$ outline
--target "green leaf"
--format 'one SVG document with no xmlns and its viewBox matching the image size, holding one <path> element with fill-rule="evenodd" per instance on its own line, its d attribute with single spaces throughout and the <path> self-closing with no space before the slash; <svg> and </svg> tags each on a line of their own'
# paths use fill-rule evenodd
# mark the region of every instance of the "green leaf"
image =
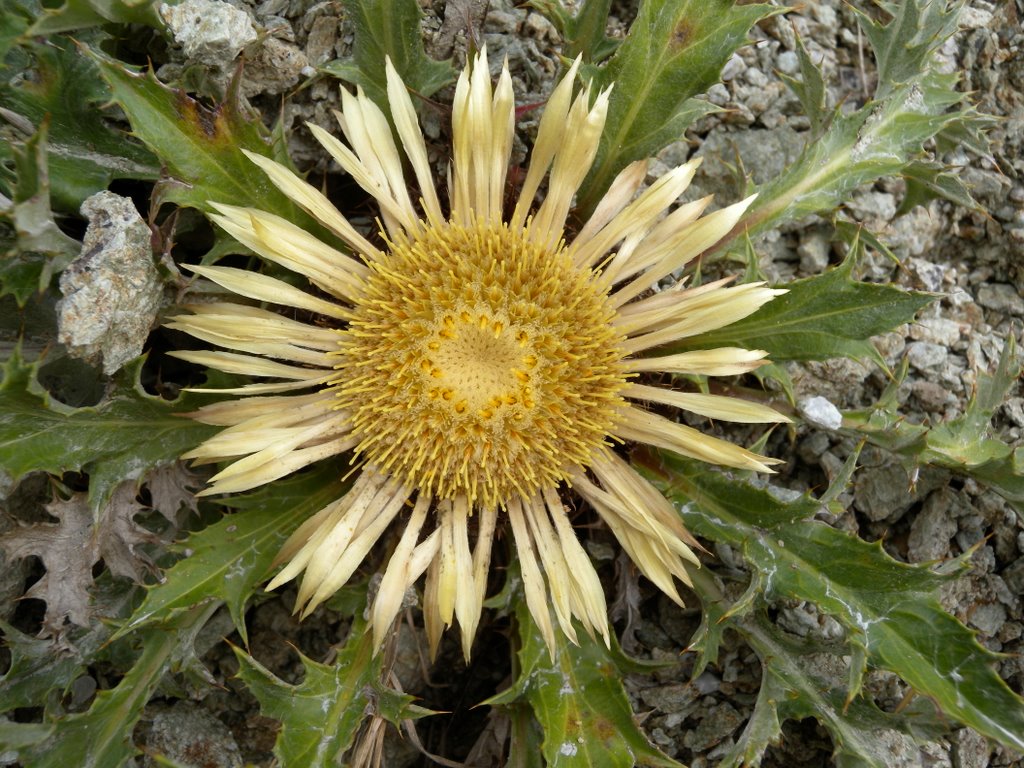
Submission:
<svg viewBox="0 0 1024 768">
<path fill-rule="evenodd" d="M 611 4 L 610 0 L 583 0 L 574 16 L 560 0 L 528 0 L 527 5 L 539 11 L 554 25 L 565 42 L 562 54 L 566 59 L 573 60 L 580 54 L 585 64 L 596 64 L 607 58 L 618 48 L 620 41 L 605 36 Z"/>
<path fill-rule="evenodd" d="M 114 688 L 99 692 L 87 712 L 57 718 L 50 725 L 53 734 L 47 739 L 16 750 L 22 763 L 37 768 L 115 768 L 122 765 L 137 753 L 131 735 L 146 704 L 157 688 L 182 640 L 192 630 L 190 626 L 176 632 L 155 631 L 141 634 L 142 651 L 129 671 Z M 209 618 L 210 610 L 198 609 L 193 612 L 191 625 L 201 626 Z M 23 729 L 38 729 L 39 725 L 24 725 Z"/>
<path fill-rule="evenodd" d="M 409 699 L 390 689 L 381 682 L 383 654 L 373 654 L 372 634 L 366 631 L 365 621 L 359 617 L 353 623 L 344 647 L 340 649 L 333 664 L 322 664 L 299 654 L 305 673 L 302 683 L 293 685 L 282 681 L 241 649 L 234 648 L 240 667 L 238 675 L 259 702 L 262 714 L 280 721 L 282 726 L 273 751 L 282 765 L 309 768 L 327 768 L 339 765 L 342 757 L 351 746 L 359 727 L 367 716 L 381 716 L 392 721 L 421 716 L 426 711 L 409 705 Z"/>
<path fill-rule="evenodd" d="M 16 177 L 10 206 L 5 210 L 0 210 L 0 223 L 5 223 L 12 231 L 9 240 L 0 238 L 0 248 L 4 250 L 0 263 L 0 297 L 11 294 L 22 308 L 30 297 L 46 290 L 53 276 L 70 263 L 80 250 L 80 244 L 62 232 L 55 221 L 50 206 L 50 190 L 46 148 L 47 126 L 45 121 L 38 132 L 20 146 L 11 146 L 16 170 Z"/>
<path fill-rule="evenodd" d="M 118 484 L 129 479 L 140 479 L 152 468 L 175 459 L 214 433 L 217 428 L 201 424 L 181 415 L 190 405 L 186 397 L 172 402 L 147 394 L 138 381 L 144 358 L 128 366 L 115 377 L 111 395 L 97 406 L 74 408 L 54 400 L 35 380 L 38 364 L 24 365 L 16 351 L 4 366 L 0 392 L 0 470 L 16 481 L 33 470 L 58 474 L 68 471 L 82 471 L 90 474 L 89 500 L 94 513 L 105 504 Z"/>
<path fill-rule="evenodd" d="M 354 28 L 355 38 L 352 59 L 330 62 L 322 67 L 323 71 L 362 87 L 366 93 L 386 114 L 390 114 L 386 88 L 385 57 L 389 57 L 408 88 L 423 98 L 428 97 L 442 87 L 454 81 L 456 73 L 449 61 L 436 61 L 425 55 L 420 24 L 421 12 L 415 0 L 345 0 L 344 4 Z"/>
<path fill-rule="evenodd" d="M 859 282 L 851 279 L 854 258 L 850 257 L 841 265 L 824 273 L 787 284 L 787 293 L 772 300 L 752 315 L 740 321 L 673 346 L 673 350 L 735 346 L 767 350 L 773 362 L 792 360 L 821 360 L 842 356 L 873 359 L 884 367 L 884 362 L 870 341 L 871 337 L 910 321 L 919 309 L 935 299 L 931 295 L 905 291 L 889 286 Z"/>
<path fill-rule="evenodd" d="M 892 18 L 884 25 L 852 5 L 850 9 L 855 12 L 874 53 L 878 75 L 878 83 L 875 98 L 882 98 L 900 84 L 909 82 L 928 66 L 933 52 L 956 30 L 960 12 L 964 4 L 961 0 L 949 3 L 945 0 L 901 0 L 901 2 L 885 2 L 879 3 Z"/>
<path fill-rule="evenodd" d="M 245 606 L 257 587 L 267 576 L 274 558 L 288 535 L 303 521 L 343 494 L 337 468 L 326 465 L 317 470 L 275 482 L 248 494 L 230 498 L 224 502 L 239 510 L 195 533 L 173 547 L 176 553 L 186 555 L 166 571 L 162 582 L 148 588 L 145 599 L 128 620 L 115 634 L 116 638 L 149 626 L 172 627 L 184 612 L 199 604 L 220 601 L 226 603 L 236 628 L 247 643 L 244 615 Z"/>
<path fill-rule="evenodd" d="M 1005 345 L 996 369 L 992 374 L 978 372 L 975 392 L 963 416 L 932 427 L 908 422 L 898 412 L 895 390 L 905 374 L 905 369 L 874 407 L 844 414 L 844 424 L 873 444 L 892 452 L 901 458 L 909 470 L 926 464 L 936 466 L 974 478 L 996 491 L 1024 518 L 1024 449 L 1006 444 L 991 435 L 991 420 L 995 410 L 1003 401 L 1020 376 L 1022 368 L 1012 335 Z"/>
<path fill-rule="evenodd" d="M 948 200 L 963 207 L 974 210 L 980 210 L 965 184 L 953 173 L 946 170 L 944 166 L 934 161 L 917 161 L 909 163 L 901 172 L 907 184 L 906 191 L 897 214 L 903 214 L 931 200 L 939 198 Z"/>
<path fill-rule="evenodd" d="M 1014 749 L 1024 748 L 1024 701 L 1013 693 L 991 667 L 998 657 L 981 646 L 970 630 L 941 608 L 936 595 L 943 579 L 924 567 L 898 563 L 885 554 L 880 543 L 870 544 L 809 518 L 817 503 L 805 496 L 789 503 L 744 481 L 708 469 L 699 463 L 663 456 L 663 477 L 654 479 L 670 499 L 677 503 L 688 527 L 698 535 L 738 548 L 750 564 L 754 589 L 771 599 L 812 601 L 846 627 L 851 648 L 862 647 L 870 664 L 896 673 L 919 693 L 930 698 L 948 716 Z"/>
<path fill-rule="evenodd" d="M 602 641 L 579 632 L 580 645 L 573 645 L 561 632 L 556 632 L 556 647 L 553 661 L 523 599 L 516 600 L 516 615 L 521 646 L 518 655 L 519 675 L 512 687 L 485 702 L 491 705 L 515 705 L 524 699 L 528 702 L 543 731 L 542 755 L 548 768 L 568 768 L 576 766 L 591 768 L 631 768 L 635 765 L 679 768 L 680 764 L 669 758 L 651 745 L 634 721 L 632 710 L 621 681 L 621 657 L 605 647 Z"/>
<path fill-rule="evenodd" d="M 30 34 L 34 36 L 44 36 L 62 32 L 73 31 L 107 23 L 128 24 L 141 24 L 161 30 L 164 25 L 158 11 L 160 0 L 66 0 L 60 8 L 48 9 L 32 26 Z"/>
<path fill-rule="evenodd" d="M 49 125 L 47 149 L 51 179 L 51 196 L 54 209 L 76 213 L 84 200 L 98 191 L 106 190 L 113 179 L 157 179 L 160 167 L 153 155 L 122 132 L 111 128 L 101 106 L 110 100 L 110 92 L 101 79 L 95 65 L 67 39 L 55 38 L 44 43 L 31 42 L 23 44 L 31 59 L 19 63 L 18 68 L 31 74 L 14 77 L 12 71 L 0 81 L 0 105 L 18 120 L 37 128 L 47 121 Z"/>
<path fill-rule="evenodd" d="M 113 98 L 126 112 L 136 136 L 164 163 L 171 178 L 161 180 L 154 193 L 154 206 L 167 202 L 211 213 L 210 201 L 269 211 L 285 218 L 332 244 L 337 239 L 290 201 L 241 150 L 246 150 L 287 163 L 280 151 L 275 155 L 258 118 L 243 111 L 239 99 L 237 77 L 227 102 L 210 111 L 180 91 L 175 91 L 160 83 L 152 72 L 144 74 L 132 72 L 119 62 L 91 49 L 87 53 L 98 65 L 102 75 L 112 89 Z"/>
<path fill-rule="evenodd" d="M 731 0 L 644 0 L 626 38 L 605 67 L 599 70 L 589 68 L 595 87 L 613 86 L 605 128 L 594 164 L 580 191 L 580 209 L 591 211 L 619 171 L 631 162 L 651 156 L 668 144 L 679 139 L 692 121 L 714 109 L 711 105 L 692 99 L 717 81 L 721 69 L 733 52 L 745 42 L 750 28 L 759 20 L 781 10 L 764 4 L 737 5 Z"/>
<path fill-rule="evenodd" d="M 822 72 L 810 58 L 801 38 L 797 35 L 797 52 L 801 75 L 799 80 L 781 73 L 780 77 L 800 100 L 803 109 L 811 124 L 811 136 L 819 136 L 831 118 L 831 114 L 827 109 L 827 92 Z"/>
</svg>

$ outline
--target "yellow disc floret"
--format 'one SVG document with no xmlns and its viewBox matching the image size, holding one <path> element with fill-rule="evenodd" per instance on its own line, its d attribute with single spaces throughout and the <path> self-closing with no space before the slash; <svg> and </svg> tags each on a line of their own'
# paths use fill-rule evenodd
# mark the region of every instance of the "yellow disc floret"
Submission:
<svg viewBox="0 0 1024 768">
<path fill-rule="evenodd" d="M 538 490 L 563 480 L 605 449 L 608 436 L 618 422 L 623 403 L 620 393 L 627 383 L 621 337 L 612 324 L 615 312 L 589 270 L 579 270 L 562 248 L 552 250 L 530 242 L 528 229 L 511 231 L 506 225 L 444 226 L 428 227 L 414 238 L 392 243 L 387 257 L 372 266 L 349 326 L 341 334 L 337 379 L 332 383 L 340 408 L 349 413 L 360 457 L 423 492 L 451 500 L 461 495 L 490 507 L 514 496 L 530 497 Z"/>
</svg>

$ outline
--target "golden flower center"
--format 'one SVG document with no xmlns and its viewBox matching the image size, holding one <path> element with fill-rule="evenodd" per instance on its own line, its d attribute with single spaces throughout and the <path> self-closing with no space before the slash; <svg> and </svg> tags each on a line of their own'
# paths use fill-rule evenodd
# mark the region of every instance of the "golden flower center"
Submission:
<svg viewBox="0 0 1024 768">
<path fill-rule="evenodd" d="M 620 335 L 612 324 L 615 313 L 588 270 L 578 270 L 563 249 L 548 250 L 526 240 L 525 233 L 500 226 L 444 226 L 392 245 L 387 259 L 374 265 L 349 327 L 341 333 L 337 380 L 331 384 L 360 441 L 357 451 L 366 461 L 423 491 L 445 499 L 465 494 L 470 501 L 493 505 L 566 479 L 573 470 L 586 466 L 604 447 L 624 405 L 619 393 L 626 384 Z"/>
</svg>

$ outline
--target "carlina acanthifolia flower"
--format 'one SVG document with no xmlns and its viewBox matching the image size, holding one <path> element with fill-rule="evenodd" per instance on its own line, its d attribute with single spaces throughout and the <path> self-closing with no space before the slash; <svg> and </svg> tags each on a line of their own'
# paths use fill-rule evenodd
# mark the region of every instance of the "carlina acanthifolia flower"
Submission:
<svg viewBox="0 0 1024 768">
<path fill-rule="evenodd" d="M 243 269 L 194 265 L 192 271 L 245 298 L 300 311 L 307 323 L 243 303 L 196 304 L 168 324 L 228 351 L 178 352 L 176 356 L 208 367 L 269 380 L 222 391 L 243 397 L 201 407 L 194 418 L 225 429 L 185 456 L 205 462 L 231 460 L 203 494 L 235 493 L 263 485 L 317 461 L 350 451 L 360 470 L 349 491 L 298 527 L 277 557 L 284 566 L 267 588 L 301 577 L 296 609 L 306 615 L 346 583 L 388 527 L 401 519 L 402 530 L 370 611 L 374 643 L 380 648 L 409 588 L 425 573 L 424 622 L 433 653 L 444 629 L 458 620 L 467 656 L 479 621 L 496 530 L 507 521 L 516 545 L 528 607 L 550 649 L 555 647 L 554 621 L 575 642 L 575 622 L 608 641 L 607 609 L 599 578 L 571 526 L 561 495 L 569 487 L 593 507 L 641 571 L 672 599 L 681 602 L 673 578 L 689 583 L 687 568 L 700 565 L 688 545 L 694 543 L 670 503 L 611 449 L 615 442 L 637 441 L 725 467 L 767 472 L 774 461 L 651 412 L 643 403 L 681 408 L 710 418 L 755 423 L 787 420 L 764 405 L 727 397 L 648 386 L 636 380 L 641 373 L 735 375 L 763 364 L 764 351 L 724 348 L 657 356 L 656 348 L 741 320 L 780 292 L 758 283 L 728 286 L 728 280 L 649 293 L 650 288 L 720 240 L 738 222 L 750 199 L 701 217 L 709 198 L 671 208 L 695 174 L 696 160 L 674 168 L 637 195 L 647 163 L 635 162 L 619 174 L 589 220 L 574 236 L 564 230 L 572 199 L 596 155 L 610 93 L 573 92 L 578 60 L 555 88 L 544 111 L 517 205 L 506 219 L 502 209 L 514 129 L 514 99 L 507 65 L 493 86 L 484 51 L 462 72 L 455 89 L 448 214 L 439 198 L 412 102 L 398 73 L 387 63 L 387 93 L 398 136 L 397 145 L 384 113 L 362 93 L 343 92 L 343 110 L 336 114 L 347 144 L 313 124 L 309 127 L 331 155 L 379 205 L 385 247 L 372 244 L 315 188 L 265 156 L 249 155 L 281 191 L 344 241 L 355 255 L 343 254 L 278 216 L 257 210 L 215 204 L 215 223 L 262 257 L 306 277 L 319 291 L 304 291 L 280 280 Z M 407 190 L 406 161 L 419 188 L 418 205 Z M 544 177 L 547 194 L 534 206 Z"/>
</svg>

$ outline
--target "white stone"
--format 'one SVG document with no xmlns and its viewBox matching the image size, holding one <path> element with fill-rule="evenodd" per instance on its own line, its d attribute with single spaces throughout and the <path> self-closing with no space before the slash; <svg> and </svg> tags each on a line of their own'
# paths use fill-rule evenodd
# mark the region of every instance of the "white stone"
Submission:
<svg viewBox="0 0 1024 768">
<path fill-rule="evenodd" d="M 816 396 L 802 399 L 798 405 L 800 412 L 809 423 L 820 428 L 834 430 L 839 429 L 842 425 L 842 414 L 835 405 L 825 398 L 820 396 Z"/>
</svg>

